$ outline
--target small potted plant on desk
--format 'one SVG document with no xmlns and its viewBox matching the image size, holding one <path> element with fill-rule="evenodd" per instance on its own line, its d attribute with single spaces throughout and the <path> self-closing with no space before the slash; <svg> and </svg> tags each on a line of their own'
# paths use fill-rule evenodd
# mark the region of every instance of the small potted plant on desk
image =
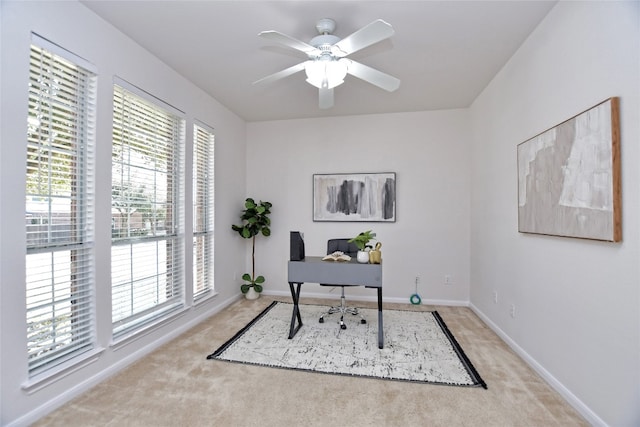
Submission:
<svg viewBox="0 0 640 427">
<path fill-rule="evenodd" d="M 232 225 L 232 229 L 240 234 L 240 236 L 246 239 L 252 239 L 252 274 L 247 273 L 243 274 L 242 279 L 248 283 L 241 284 L 241 291 L 247 299 L 255 299 L 259 297 L 263 289 L 262 285 L 266 279 L 261 275 L 256 277 L 255 272 L 255 240 L 257 235 L 261 234 L 266 237 L 270 236 L 270 221 L 269 216 L 272 203 L 260 201 L 257 205 L 252 197 L 245 200 L 245 208 L 241 216 L 243 223 L 239 225 Z"/>
<path fill-rule="evenodd" d="M 349 240 L 350 243 L 355 243 L 359 250 L 357 254 L 357 261 L 360 263 L 369 263 L 369 255 L 368 250 L 371 250 L 372 246 L 368 244 L 368 243 L 375 238 L 376 234 L 371 232 L 373 231 L 369 230 L 360 233 L 355 237 Z"/>
</svg>

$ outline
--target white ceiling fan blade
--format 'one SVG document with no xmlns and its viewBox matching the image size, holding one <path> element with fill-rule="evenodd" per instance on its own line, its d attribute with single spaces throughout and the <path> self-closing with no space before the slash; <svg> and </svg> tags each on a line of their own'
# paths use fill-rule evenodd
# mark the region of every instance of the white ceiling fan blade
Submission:
<svg viewBox="0 0 640 427">
<path fill-rule="evenodd" d="M 348 61 L 347 73 L 385 90 L 392 92 L 399 88 L 400 84 L 400 80 L 392 76 L 370 67 L 349 59 L 343 58 L 339 61 Z"/>
<path fill-rule="evenodd" d="M 381 41 L 390 37 L 394 34 L 394 30 L 390 24 L 380 19 L 379 19 L 369 24 L 341 40 L 339 42 L 332 46 L 332 53 L 339 57 L 343 57 Z"/>
<path fill-rule="evenodd" d="M 334 91 L 332 87 L 332 89 L 324 88 L 319 88 L 319 109 L 327 109 L 333 107 L 334 103 Z"/>
<path fill-rule="evenodd" d="M 277 31 L 270 30 L 261 32 L 257 35 L 264 38 L 281 44 L 303 52 L 308 55 L 318 55 L 322 52 L 315 47 Z"/>
<path fill-rule="evenodd" d="M 265 77 L 253 82 L 253 84 L 257 84 L 270 83 L 277 80 L 291 75 L 301 71 L 305 69 L 305 65 L 310 61 L 305 61 L 288 68 Z"/>
</svg>

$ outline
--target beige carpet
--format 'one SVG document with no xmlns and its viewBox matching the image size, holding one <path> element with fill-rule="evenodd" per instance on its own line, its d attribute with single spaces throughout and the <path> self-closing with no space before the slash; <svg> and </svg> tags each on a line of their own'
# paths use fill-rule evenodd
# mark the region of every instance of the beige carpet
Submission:
<svg viewBox="0 0 640 427">
<path fill-rule="evenodd" d="M 221 345 L 274 300 L 265 296 L 255 301 L 239 301 L 172 342 L 44 418 L 35 426 L 332 426 L 588 426 L 574 410 L 467 308 L 434 306 L 412 306 L 408 304 L 384 304 L 389 308 L 437 310 L 487 384 L 489 389 L 444 386 L 329 375 L 277 369 L 207 360 L 206 356 Z M 327 301 L 302 299 L 303 303 L 319 304 Z M 374 304 L 362 303 L 357 305 L 374 308 Z"/>
</svg>

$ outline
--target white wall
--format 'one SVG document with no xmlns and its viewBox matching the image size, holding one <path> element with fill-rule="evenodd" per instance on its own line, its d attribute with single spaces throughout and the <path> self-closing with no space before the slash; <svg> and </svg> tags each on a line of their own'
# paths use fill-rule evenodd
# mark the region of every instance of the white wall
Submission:
<svg viewBox="0 0 640 427">
<path fill-rule="evenodd" d="M 471 188 L 471 301 L 476 310 L 576 406 L 594 425 L 629 426 L 640 424 L 640 307 L 639 170 L 640 18 L 638 2 L 561 2 L 551 12 L 470 108 L 473 134 Z M 621 106 L 623 239 L 620 244 L 566 238 L 519 234 L 517 226 L 517 180 L 516 145 L 612 96 L 620 96 Z M 509 316 L 510 303 L 516 306 L 516 318 Z M 494 304 L 491 296 L 498 291 L 498 303 Z"/>
<path fill-rule="evenodd" d="M 382 243 L 384 300 L 406 302 L 415 291 L 415 276 L 421 276 L 419 292 L 424 300 L 466 305 L 469 298 L 469 149 L 468 115 L 466 110 L 443 111 L 249 123 L 247 127 L 247 187 L 249 196 L 272 202 L 272 237 L 257 239 L 257 274 L 263 274 L 267 280 L 265 292 L 289 295 L 286 273 L 286 264 L 289 254 L 289 231 L 296 230 L 305 233 L 306 254 L 321 255 L 326 252 L 326 241 L 330 238 L 355 236 L 361 231 L 372 229 Z M 312 175 L 319 173 L 356 173 L 360 172 L 395 172 L 397 181 L 397 219 L 396 223 L 356 222 L 312 222 Z M 350 288 L 347 293 L 362 299 L 375 299 L 375 292 L 360 288 Z M 304 285 L 303 295 L 327 295 L 328 289 L 317 285 Z M 454 284 L 445 287 L 443 280 L 445 273 L 452 276 Z"/>
<path fill-rule="evenodd" d="M 1 386 L 0 425 L 25 425 L 121 368 L 220 309 L 238 296 L 238 288 L 233 282 L 232 270 L 242 268 L 246 248 L 226 227 L 237 214 L 235 207 L 243 200 L 246 180 L 245 165 L 245 122 L 96 16 L 81 4 L 74 2 L 24 2 L 2 1 L 0 5 L 2 52 L 1 98 L 0 193 L 0 303 L 0 382 Z M 25 132 L 26 128 L 29 49 L 32 31 L 93 63 L 98 68 L 97 177 L 97 227 L 96 248 L 97 262 L 98 340 L 104 351 L 96 361 L 41 389 L 27 393 L 21 386 L 27 379 L 24 291 L 25 261 L 24 216 Z M 114 74 L 166 101 L 186 113 L 188 142 L 194 117 L 216 129 L 216 263 L 215 282 L 218 295 L 205 303 L 189 309 L 178 319 L 115 351 L 110 346 L 111 319 L 110 306 L 110 168 L 112 92 Z M 186 147 L 188 153 L 192 146 L 189 141 Z M 191 184 L 187 179 L 187 196 Z M 188 216 L 192 210 L 187 206 Z"/>
</svg>

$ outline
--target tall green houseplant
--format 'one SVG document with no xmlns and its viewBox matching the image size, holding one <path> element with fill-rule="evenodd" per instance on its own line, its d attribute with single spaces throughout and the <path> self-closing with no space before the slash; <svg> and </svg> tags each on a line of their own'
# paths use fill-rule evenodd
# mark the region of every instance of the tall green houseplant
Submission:
<svg viewBox="0 0 640 427">
<path fill-rule="evenodd" d="M 261 234 L 266 237 L 270 236 L 270 219 L 268 216 L 271 212 L 272 203 L 260 201 L 257 205 L 253 198 L 247 198 L 245 201 L 245 207 L 241 216 L 242 224 L 238 225 L 232 225 L 232 229 L 240 234 L 240 236 L 246 239 L 252 239 L 252 270 L 251 275 L 248 273 L 243 274 L 242 279 L 246 281 L 241 287 L 241 293 L 246 294 L 252 286 L 256 292 L 260 293 L 263 289 L 262 283 L 266 280 L 262 275 L 256 277 L 255 272 L 255 240 L 257 235 Z"/>
</svg>

